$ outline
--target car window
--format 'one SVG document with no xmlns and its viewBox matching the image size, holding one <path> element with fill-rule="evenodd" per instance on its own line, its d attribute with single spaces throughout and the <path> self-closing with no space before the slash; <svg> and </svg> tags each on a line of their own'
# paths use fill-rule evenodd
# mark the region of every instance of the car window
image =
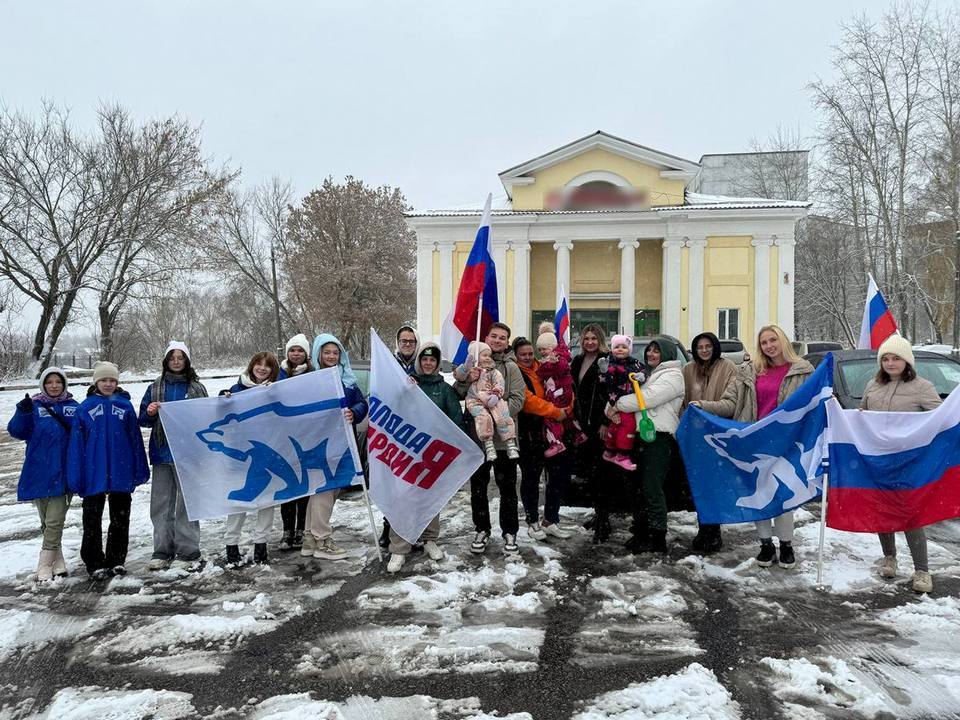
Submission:
<svg viewBox="0 0 960 720">
<path fill-rule="evenodd" d="M 917 371 L 919 375 L 932 383 L 940 395 L 945 396 L 954 390 L 960 382 L 960 364 L 936 358 L 918 358 L 917 363 Z"/>
<path fill-rule="evenodd" d="M 807 344 L 807 353 L 825 352 L 844 349 L 840 343 L 830 342 L 813 342 Z"/>
<path fill-rule="evenodd" d="M 354 368 L 354 373 L 357 379 L 357 385 L 365 397 L 368 395 L 369 391 L 370 373 L 369 369 L 362 369 Z"/>
<path fill-rule="evenodd" d="M 745 349 L 741 341 L 720 340 L 721 352 L 740 352 Z"/>
<path fill-rule="evenodd" d="M 855 360 L 846 360 L 839 365 L 842 378 L 850 396 L 857 399 L 861 399 L 865 388 L 870 379 L 876 374 L 878 368 L 875 358 L 864 358 Z"/>
</svg>

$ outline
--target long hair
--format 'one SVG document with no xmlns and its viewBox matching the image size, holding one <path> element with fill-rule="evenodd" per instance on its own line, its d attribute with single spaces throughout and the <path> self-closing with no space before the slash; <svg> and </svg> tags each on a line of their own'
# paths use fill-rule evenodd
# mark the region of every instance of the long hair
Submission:
<svg viewBox="0 0 960 720">
<path fill-rule="evenodd" d="M 169 367 L 169 361 L 173 352 L 178 351 L 183 354 L 185 363 L 183 373 L 187 378 L 188 382 L 199 382 L 199 378 L 195 370 L 193 368 L 189 356 L 181 350 L 174 348 L 165 354 L 162 364 L 163 373 L 172 372 Z"/>
<path fill-rule="evenodd" d="M 589 323 L 580 330 L 580 340 L 581 352 L 583 352 L 582 339 L 585 333 L 591 333 L 597 336 L 598 340 L 598 353 L 606 353 L 610 351 L 607 341 L 606 332 L 600 324 L 596 323 Z"/>
<path fill-rule="evenodd" d="M 280 369 L 278 361 L 275 355 L 267 350 L 254 355 L 249 362 L 245 372 L 246 375 L 249 379 L 254 380 L 253 369 L 257 364 L 266 364 L 270 369 L 270 376 L 262 382 L 275 382 L 278 377 Z"/>
<path fill-rule="evenodd" d="M 899 379 L 903 382 L 909 382 L 915 379 L 917 376 L 915 369 L 908 361 Z M 881 367 L 874 377 L 875 383 L 882 385 L 887 384 L 893 380 L 888 373 Z"/>
<path fill-rule="evenodd" d="M 305 349 L 305 358 L 302 364 L 306 366 L 304 372 L 310 372 L 314 370 L 310 356 L 309 349 Z M 289 372 L 292 372 L 296 366 L 289 360 L 289 349 L 284 359 L 287 364 Z M 297 345 L 293 347 L 300 347 Z"/>
<path fill-rule="evenodd" d="M 772 332 L 777 336 L 784 359 L 791 365 L 801 359 L 794 350 L 790 341 L 781 327 L 775 324 L 763 326 L 758 332 L 756 344 L 755 353 L 752 359 L 752 364 L 757 375 L 763 374 L 768 368 L 772 367 L 768 359 L 761 349 L 760 343 L 760 339 L 763 334 L 767 332 Z"/>
</svg>

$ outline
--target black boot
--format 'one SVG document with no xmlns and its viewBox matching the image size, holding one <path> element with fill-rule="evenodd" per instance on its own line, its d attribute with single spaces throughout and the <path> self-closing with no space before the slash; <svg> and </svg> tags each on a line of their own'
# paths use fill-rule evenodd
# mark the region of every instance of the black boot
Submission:
<svg viewBox="0 0 960 720">
<path fill-rule="evenodd" d="M 792 547 L 792 543 L 781 541 L 779 544 L 779 564 L 782 569 L 789 569 L 795 566 L 795 555 Z"/>
<path fill-rule="evenodd" d="M 293 542 L 292 544 L 294 549 L 301 549 L 303 545 L 304 530 L 295 530 L 293 537 Z"/>
<path fill-rule="evenodd" d="M 606 512 L 598 512 L 593 519 L 593 528 L 594 532 L 593 539 L 593 544 L 603 544 L 608 540 L 611 533 L 611 527 L 609 522 L 609 518 Z"/>
<path fill-rule="evenodd" d="M 649 535 L 647 534 L 642 535 L 638 534 L 633 534 L 625 544 L 626 549 L 631 553 L 636 554 L 640 554 L 649 550 L 648 541 L 649 543 Z"/>
<path fill-rule="evenodd" d="M 663 554 L 667 554 L 668 550 L 666 540 L 667 531 L 665 529 L 661 530 L 657 529 L 651 529 L 649 532 L 649 536 L 648 547 L 651 552 Z"/>
<path fill-rule="evenodd" d="M 254 562 L 257 564 L 267 564 L 269 563 L 266 543 L 256 543 L 254 546 Z"/>
<path fill-rule="evenodd" d="M 761 539 L 761 549 L 756 558 L 758 566 L 763 567 L 770 567 L 774 562 L 776 558 L 776 551 L 772 539 Z"/>
<path fill-rule="evenodd" d="M 226 565 L 239 565 L 241 562 L 241 558 L 238 546 L 236 545 L 226 545 Z"/>
<path fill-rule="evenodd" d="M 720 525 L 704 524 L 699 526 L 697 536 L 692 540 L 691 549 L 696 552 L 706 555 L 718 551 L 722 546 L 722 541 L 720 533 Z"/>
<path fill-rule="evenodd" d="M 294 549 L 294 531 L 290 530 L 283 532 L 282 538 L 279 544 L 279 549 L 282 551 L 288 551 Z"/>
<path fill-rule="evenodd" d="M 390 525 L 386 518 L 384 518 L 383 523 L 383 528 L 378 542 L 380 547 L 385 549 L 389 547 L 390 541 L 389 539 Z"/>
</svg>

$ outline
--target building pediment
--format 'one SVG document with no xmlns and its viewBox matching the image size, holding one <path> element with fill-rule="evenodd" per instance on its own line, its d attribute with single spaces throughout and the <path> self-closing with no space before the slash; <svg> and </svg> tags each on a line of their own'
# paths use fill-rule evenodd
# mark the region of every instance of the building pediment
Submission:
<svg viewBox="0 0 960 720">
<path fill-rule="evenodd" d="M 604 155 L 620 158 L 643 166 L 655 172 L 660 179 L 667 181 L 681 181 L 685 187 L 701 171 L 698 163 L 650 148 L 609 134 L 602 131 L 596 132 L 501 172 L 499 177 L 509 197 L 513 200 L 514 188 L 534 185 L 542 172 L 585 155 L 590 155 L 598 160 L 593 167 L 579 172 L 565 184 L 581 185 L 591 181 L 602 180 L 623 186 L 632 184 L 614 167 L 602 167 Z"/>
</svg>

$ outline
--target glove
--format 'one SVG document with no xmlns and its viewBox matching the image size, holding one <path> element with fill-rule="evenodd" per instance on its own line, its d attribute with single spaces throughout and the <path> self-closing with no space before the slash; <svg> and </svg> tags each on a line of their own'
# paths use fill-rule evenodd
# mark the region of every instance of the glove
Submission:
<svg viewBox="0 0 960 720">
<path fill-rule="evenodd" d="M 33 409 L 33 402 L 29 394 L 25 394 L 24 399 L 18 402 L 16 405 L 17 410 L 24 413 L 32 413 Z"/>
<path fill-rule="evenodd" d="M 604 374 L 606 373 L 609 367 L 609 360 L 607 357 L 603 357 L 597 360 L 597 365 L 599 373 Z"/>
<path fill-rule="evenodd" d="M 495 395 L 491 395 L 486 402 L 487 406 L 491 409 L 496 408 L 499 403 L 499 398 Z"/>
<path fill-rule="evenodd" d="M 633 373 L 637 382 L 640 384 L 644 383 L 646 379 L 645 373 L 641 371 L 637 371 L 636 373 Z"/>
<path fill-rule="evenodd" d="M 463 369 L 464 368 L 469 372 L 475 365 L 475 359 L 473 354 L 468 354 L 462 365 Z"/>
</svg>

